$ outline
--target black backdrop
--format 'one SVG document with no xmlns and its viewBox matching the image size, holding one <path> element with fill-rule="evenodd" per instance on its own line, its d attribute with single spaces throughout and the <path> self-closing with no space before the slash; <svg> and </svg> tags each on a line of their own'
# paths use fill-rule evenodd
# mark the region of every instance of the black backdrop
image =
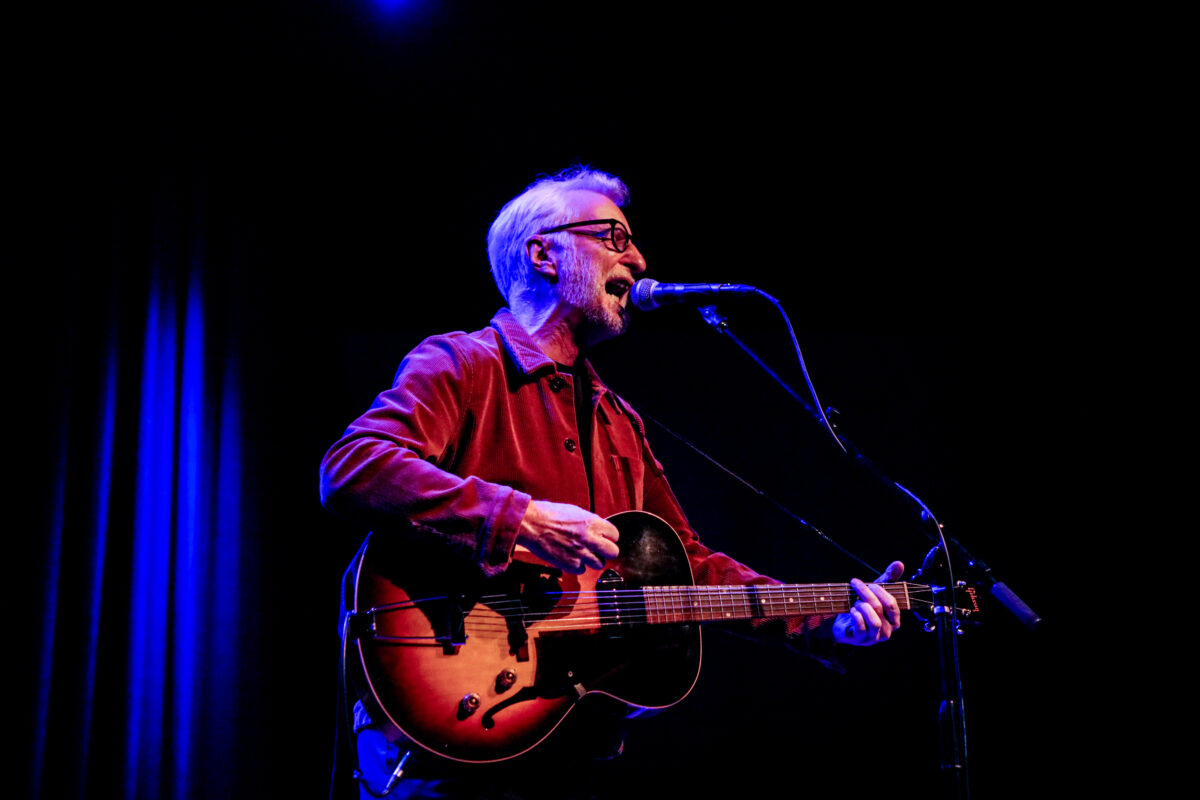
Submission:
<svg viewBox="0 0 1200 800">
<path fill-rule="evenodd" d="M 962 641 L 972 762 L 980 797 L 1025 787 L 1048 768 L 1065 783 L 1083 768 L 1060 743 L 1061 726 L 1086 727 L 1075 701 L 1092 657 L 1074 640 L 1069 579 L 1081 537 L 1099 518 L 1085 473 L 1100 449 L 1089 436 L 1100 420 L 1089 386 L 1102 353 L 1086 310 L 1094 304 L 1079 248 L 1096 254 L 1101 225 L 1086 214 L 1096 187 L 1093 84 L 1061 55 L 1062 28 L 1012 20 L 932 22 L 755 10 L 648 15 L 644 9 L 420 2 L 389 15 L 370 2 L 178 4 L 176 10 L 104 10 L 44 24 L 46 46 L 31 63 L 32 209 L 49 222 L 42 252 L 70 253 L 85 286 L 112 271 L 137 295 L 121 250 L 104 235 L 113 220 L 147 217 L 199 228 L 210 246 L 205 278 L 244 378 L 249 572 L 241 604 L 252 613 L 240 690 L 253 700 L 238 721 L 261 758 L 239 760 L 234 783 L 316 794 L 327 782 L 333 742 L 337 580 L 363 532 L 324 513 L 316 499 L 316 467 L 324 450 L 388 382 L 402 354 L 427 333 L 481 327 L 501 303 L 487 273 L 483 234 L 496 209 L 538 175 L 580 161 L 622 175 L 634 193 L 629 217 L 658 280 L 752 283 L 778 297 L 791 316 L 822 401 L 840 410 L 842 429 L 888 474 L 924 498 L 944 523 L 1047 618 L 1046 629 L 1031 635 L 993 605 Z M 938 785 L 936 641 L 911 619 L 888 646 L 847 654 L 850 676 L 829 675 L 785 652 L 709 635 L 702 683 L 685 703 L 635 729 L 623 766 L 633 782 L 649 775 L 742 776 L 750 765 L 821 789 L 884 788 L 924 795 Z M 637 316 L 631 334 L 594 354 L 599 371 L 640 409 L 675 430 L 878 566 L 898 557 L 914 567 L 928 546 L 907 505 L 841 461 L 809 418 L 739 352 L 684 308 Z M 650 436 L 693 523 L 709 543 L 787 581 L 839 579 L 863 572 L 651 424 Z M 803 386 L 780 318 L 766 305 L 743 300 L 726 308 L 734 327 L 799 389 Z M 62 290 L 52 264 L 43 269 L 45 298 Z M 57 326 L 84 328 L 88 320 L 48 314 Z M 265 621 L 283 604 L 287 624 Z"/>
</svg>

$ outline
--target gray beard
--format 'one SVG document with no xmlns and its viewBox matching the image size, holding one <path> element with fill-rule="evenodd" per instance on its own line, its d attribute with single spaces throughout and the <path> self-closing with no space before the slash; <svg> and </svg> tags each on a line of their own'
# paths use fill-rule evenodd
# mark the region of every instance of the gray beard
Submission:
<svg viewBox="0 0 1200 800">
<path fill-rule="evenodd" d="M 628 326 L 628 316 L 624 313 L 614 313 L 607 305 L 607 293 L 601 289 L 599 293 L 587 287 L 571 287 L 572 290 L 563 295 L 572 306 L 582 311 L 587 325 L 596 332 L 605 334 L 604 338 L 623 334 Z M 575 288 L 582 290 L 575 292 Z"/>
<path fill-rule="evenodd" d="M 608 295 L 603 286 L 595 287 L 588 282 L 581 269 L 577 269 L 577 262 L 571 265 L 560 278 L 559 291 L 561 298 L 584 314 L 584 328 L 578 332 L 580 341 L 589 346 L 625 333 L 629 325 L 629 313 L 623 309 L 615 314 L 608 309 L 606 299 Z"/>
</svg>

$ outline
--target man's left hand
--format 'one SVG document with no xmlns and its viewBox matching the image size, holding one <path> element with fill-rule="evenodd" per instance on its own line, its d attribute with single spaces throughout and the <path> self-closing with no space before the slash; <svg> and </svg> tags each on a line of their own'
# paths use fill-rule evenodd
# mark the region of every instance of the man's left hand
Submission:
<svg viewBox="0 0 1200 800">
<path fill-rule="evenodd" d="M 856 578 L 851 580 L 851 585 L 860 597 L 851 610 L 836 617 L 832 627 L 834 640 L 839 643 L 860 646 L 871 646 L 887 640 L 901 624 L 900 610 L 895 598 L 878 584 L 896 580 L 903 574 L 904 565 L 896 560 L 873 583 L 867 584 Z"/>
</svg>

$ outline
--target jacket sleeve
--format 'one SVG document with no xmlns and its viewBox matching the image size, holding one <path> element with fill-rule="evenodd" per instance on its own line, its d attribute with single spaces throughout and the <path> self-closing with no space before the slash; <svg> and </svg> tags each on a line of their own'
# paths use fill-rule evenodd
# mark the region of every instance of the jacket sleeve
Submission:
<svg viewBox="0 0 1200 800">
<path fill-rule="evenodd" d="M 451 469 L 472 415 L 472 365 L 450 336 L 429 338 L 403 359 L 391 388 L 383 392 L 326 453 L 320 466 L 320 498 L 326 509 L 372 529 L 404 527 L 441 539 L 457 556 L 473 561 L 486 576 L 501 572 L 510 561 L 519 525 L 531 498 L 528 494 L 471 476 L 457 476 Z"/>
</svg>

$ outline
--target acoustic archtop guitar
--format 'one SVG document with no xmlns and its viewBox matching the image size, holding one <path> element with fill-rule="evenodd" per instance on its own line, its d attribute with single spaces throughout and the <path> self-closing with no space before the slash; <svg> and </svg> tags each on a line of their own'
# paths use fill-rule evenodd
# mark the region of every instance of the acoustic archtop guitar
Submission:
<svg viewBox="0 0 1200 800">
<path fill-rule="evenodd" d="M 700 623 L 846 612 L 859 598 L 849 583 L 736 586 L 695 586 L 682 541 L 664 520 L 647 512 L 631 511 L 609 517 L 619 531 L 620 555 L 601 569 L 575 576 L 550 567 L 525 552 L 502 575 L 489 579 L 464 577 L 448 586 L 444 572 L 393 554 L 383 538 L 369 537 L 357 560 L 348 626 L 365 679 L 365 703 L 412 742 L 438 755 L 467 763 L 506 760 L 531 750 L 550 735 L 583 696 L 600 693 L 621 702 L 631 717 L 669 707 L 687 696 L 698 679 L 701 662 Z M 902 582 L 883 584 L 903 609 L 910 609 L 917 594 L 927 595 L 929 587 Z"/>
</svg>

